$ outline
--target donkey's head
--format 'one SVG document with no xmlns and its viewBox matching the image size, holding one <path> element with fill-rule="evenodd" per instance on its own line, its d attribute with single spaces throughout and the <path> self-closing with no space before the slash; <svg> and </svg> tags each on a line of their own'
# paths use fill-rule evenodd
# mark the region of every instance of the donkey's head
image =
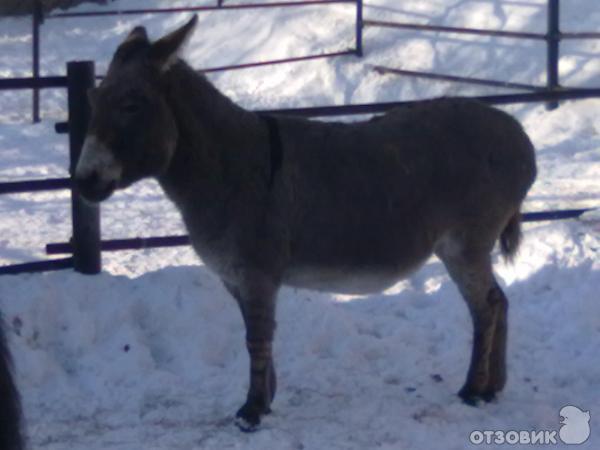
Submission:
<svg viewBox="0 0 600 450">
<path fill-rule="evenodd" d="M 175 120 L 165 98 L 163 77 L 177 58 L 178 52 L 196 24 L 196 15 L 187 24 L 153 43 L 150 42 L 143 27 L 136 27 L 118 48 L 110 64 L 107 75 L 99 86 L 88 93 L 92 110 L 88 131 L 75 172 L 75 181 L 82 195 L 88 200 L 99 202 L 109 197 L 115 189 L 127 187 L 141 178 L 160 175 L 167 169 L 176 146 L 178 135 Z"/>
</svg>

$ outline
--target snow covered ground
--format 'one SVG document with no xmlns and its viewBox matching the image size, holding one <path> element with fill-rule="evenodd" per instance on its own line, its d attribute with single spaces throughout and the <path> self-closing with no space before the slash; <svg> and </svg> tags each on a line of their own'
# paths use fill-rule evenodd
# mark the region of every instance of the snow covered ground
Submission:
<svg viewBox="0 0 600 450">
<path fill-rule="evenodd" d="M 272 415 L 265 419 L 263 430 L 251 435 L 240 434 L 230 421 L 246 392 L 247 365 L 241 316 L 219 282 L 188 248 L 104 254 L 104 273 L 93 278 L 66 272 L 0 277 L 0 309 L 4 314 L 22 393 L 31 449 L 139 450 L 144 449 L 467 449 L 472 430 L 559 430 L 559 410 L 569 403 L 591 413 L 591 437 L 581 448 L 598 448 L 600 441 L 600 301 L 600 229 L 593 222 L 571 221 L 528 225 L 520 255 L 512 267 L 498 261 L 495 268 L 510 300 L 509 382 L 499 402 L 474 408 L 462 404 L 455 394 L 465 377 L 469 354 L 471 326 L 466 307 L 438 261 L 432 258 L 421 271 L 380 295 L 359 298 L 283 288 L 280 294 L 275 352 L 280 384 Z M 544 46 L 535 42 L 365 28 L 365 58 L 349 57 L 213 74 L 209 77 L 220 89 L 248 108 L 271 108 L 400 100 L 435 96 L 498 93 L 494 89 L 378 75 L 369 68 L 375 64 L 532 83 L 544 83 Z M 185 56 L 197 68 L 346 49 L 353 45 L 354 7 L 341 5 L 201 14 L 198 30 Z M 557 111 L 547 112 L 543 106 L 519 105 L 508 108 L 525 126 L 538 150 L 539 177 L 527 200 L 525 210 L 600 206 L 600 99 L 564 103 Z M 54 90 L 42 93 L 43 123 L 29 126 L 30 92 L 0 92 L 0 181 L 66 175 L 67 147 L 65 137 L 53 133 L 53 122 L 65 119 L 65 92 Z M 365 18 L 513 30 L 544 31 L 546 0 L 405 0 L 366 0 Z M 184 21 L 187 14 L 49 20 L 42 28 L 42 73 L 63 74 L 66 60 L 95 59 L 102 74 L 116 45 L 134 25 L 144 23 L 154 37 Z M 44 244 L 69 239 L 69 200 L 66 192 L 0 196 L 0 264 L 42 259 Z M 103 235 L 108 238 L 184 233 L 177 214 L 154 182 L 143 182 L 113 197 L 102 210 Z M 560 78 L 567 86 L 600 86 L 600 41 L 564 42 Z M 27 76 L 29 69 L 30 27 L 28 19 L 0 19 L 0 76 Z M 562 28 L 569 31 L 598 30 L 600 22 L 597 0 L 562 1 Z M 119 0 L 110 8 L 202 2 Z"/>
</svg>

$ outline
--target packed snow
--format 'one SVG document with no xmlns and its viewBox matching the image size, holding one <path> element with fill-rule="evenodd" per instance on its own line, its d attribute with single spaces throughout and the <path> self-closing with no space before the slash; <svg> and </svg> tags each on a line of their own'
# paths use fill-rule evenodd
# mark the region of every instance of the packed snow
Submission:
<svg viewBox="0 0 600 450">
<path fill-rule="evenodd" d="M 360 298 L 283 288 L 279 296 L 275 358 L 279 381 L 278 395 L 259 432 L 241 434 L 231 420 L 246 394 L 248 365 L 242 320 L 234 301 L 189 248 L 104 253 L 102 275 L 85 277 L 71 271 L 0 277 L 0 301 L 22 397 L 30 449 L 142 450 L 190 449 L 460 449 L 472 447 L 468 438 L 474 430 L 559 431 L 559 410 L 568 404 L 590 412 L 591 436 L 580 448 L 598 448 L 600 441 L 600 301 L 600 228 L 597 212 L 578 220 L 527 224 L 521 252 L 512 266 L 496 258 L 496 272 L 511 302 L 509 317 L 508 385 L 497 402 L 473 407 L 462 404 L 456 394 L 466 375 L 471 343 L 471 322 L 465 305 L 438 260 L 432 258 L 420 271 L 383 293 Z M 245 107 L 256 109 L 417 99 L 443 95 L 469 95 L 501 93 L 495 89 L 376 74 L 373 65 L 448 73 L 534 84 L 545 83 L 545 50 L 542 42 L 369 28 L 364 29 L 364 58 L 352 56 L 212 74 L 208 77 L 225 93 Z M 354 7 L 350 5 L 324 6 L 201 13 L 198 30 L 183 56 L 199 68 L 343 50 L 354 46 Z M 563 103 L 559 109 L 547 112 L 543 105 L 517 105 L 506 108 L 522 122 L 537 148 L 539 176 L 525 203 L 525 210 L 600 207 L 600 99 Z M 50 90 L 42 93 L 42 124 L 30 125 L 31 92 L 0 92 L 0 181 L 67 176 L 67 137 L 54 134 L 53 123 L 66 119 L 64 90 Z M 405 0 L 365 1 L 364 18 L 511 30 L 545 31 L 546 0 Z M 116 46 L 134 25 L 144 24 L 155 38 L 189 18 L 183 14 L 47 20 L 42 29 L 42 72 L 47 75 L 64 74 L 66 60 L 95 59 L 102 74 Z M 45 243 L 68 241 L 71 232 L 68 192 L 0 195 L 0 264 L 10 264 L 45 258 Z M 148 180 L 118 194 L 103 207 L 102 224 L 104 238 L 140 237 L 184 233 L 177 211 L 164 198 L 157 184 Z M 600 41 L 564 41 L 560 68 L 563 85 L 582 87 L 600 86 Z M 0 19 L 0 77 L 30 75 L 30 23 L 28 18 Z M 600 27 L 598 0 L 562 1 L 562 28 L 566 31 L 594 31 Z M 207 2 L 119 0 L 104 8 L 203 4 Z M 82 5 L 76 11 L 97 10 L 102 6 Z"/>
</svg>

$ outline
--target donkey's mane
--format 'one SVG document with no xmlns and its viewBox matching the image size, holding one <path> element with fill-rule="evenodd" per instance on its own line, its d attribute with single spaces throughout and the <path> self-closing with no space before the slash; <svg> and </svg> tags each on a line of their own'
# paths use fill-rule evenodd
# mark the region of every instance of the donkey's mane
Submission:
<svg viewBox="0 0 600 450">
<path fill-rule="evenodd" d="M 204 74 L 198 72 L 192 68 L 184 61 L 180 59 L 177 63 L 171 66 L 166 76 L 166 95 L 168 103 L 177 117 L 178 124 L 182 121 L 189 121 L 190 117 L 187 113 L 193 112 L 191 119 L 201 120 L 209 128 L 226 129 L 228 135 L 235 134 L 235 128 L 256 125 L 258 119 L 257 115 L 236 104 L 213 85 Z M 182 112 L 186 116 L 181 116 Z"/>
</svg>

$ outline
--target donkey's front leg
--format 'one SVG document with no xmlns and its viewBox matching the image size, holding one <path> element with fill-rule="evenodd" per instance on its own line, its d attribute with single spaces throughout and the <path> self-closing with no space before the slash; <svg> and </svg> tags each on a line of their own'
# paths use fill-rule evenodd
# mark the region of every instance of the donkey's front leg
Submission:
<svg viewBox="0 0 600 450">
<path fill-rule="evenodd" d="M 246 344 L 250 359 L 250 383 L 246 402 L 238 411 L 236 415 L 236 423 L 242 431 L 254 431 L 260 423 L 261 415 L 270 413 L 270 405 L 275 395 L 276 387 L 276 376 L 272 356 L 272 344 L 275 328 L 275 304 L 278 285 L 267 277 L 254 275 L 249 282 L 243 282 L 236 286 L 225 282 L 225 284 L 230 293 L 234 296 L 240 306 L 246 329 Z"/>
</svg>

